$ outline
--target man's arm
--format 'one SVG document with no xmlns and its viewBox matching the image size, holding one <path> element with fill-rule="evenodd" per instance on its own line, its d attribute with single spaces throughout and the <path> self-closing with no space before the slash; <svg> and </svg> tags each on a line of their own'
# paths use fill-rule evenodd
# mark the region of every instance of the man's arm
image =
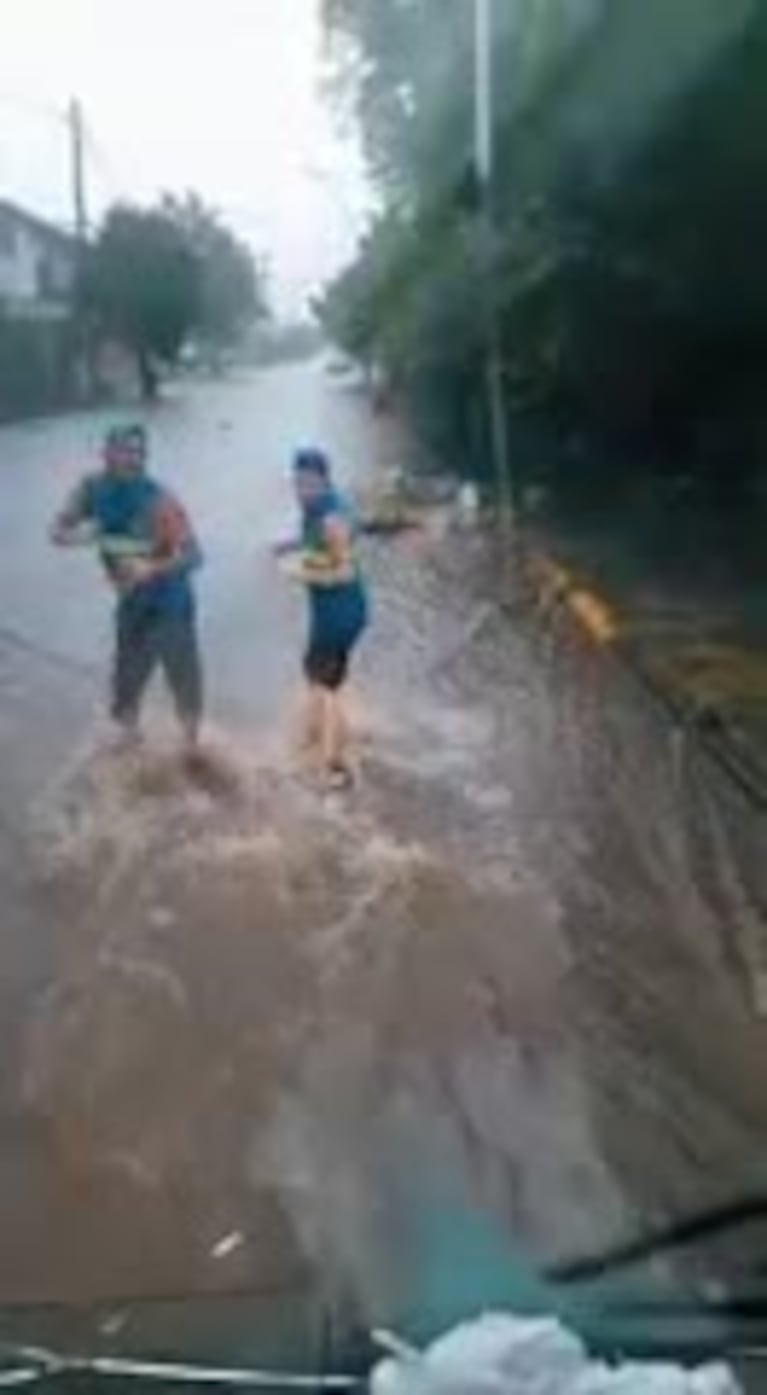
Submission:
<svg viewBox="0 0 767 1395">
<path fill-rule="evenodd" d="M 347 520 L 340 515 L 330 515 L 324 520 L 323 534 L 327 552 L 327 558 L 316 559 L 310 554 L 304 557 L 302 565 L 304 580 L 311 585 L 322 586 L 337 586 L 353 580 L 355 572 L 353 556 L 351 530 Z"/>
<path fill-rule="evenodd" d="M 87 477 L 76 486 L 60 511 L 54 519 L 50 529 L 50 539 L 56 546 L 75 546 L 83 541 L 82 532 L 84 525 L 92 521 L 93 517 L 91 505 L 91 479 Z"/>
<path fill-rule="evenodd" d="M 179 571 L 191 571 L 202 565 L 202 554 L 185 510 L 173 497 L 165 497 L 155 507 L 152 522 L 153 557 L 126 559 L 121 568 L 126 581 L 134 586 Z"/>
</svg>

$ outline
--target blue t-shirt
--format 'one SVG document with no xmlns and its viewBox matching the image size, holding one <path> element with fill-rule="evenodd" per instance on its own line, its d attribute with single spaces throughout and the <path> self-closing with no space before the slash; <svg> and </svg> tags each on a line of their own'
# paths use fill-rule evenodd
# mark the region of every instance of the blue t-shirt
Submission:
<svg viewBox="0 0 767 1395">
<path fill-rule="evenodd" d="M 330 648 L 346 648 L 356 640 L 368 621 L 368 604 L 366 591 L 359 562 L 354 551 L 353 556 L 354 576 L 349 580 L 334 585 L 308 584 L 313 642 L 325 645 Z M 317 554 L 329 552 L 324 530 L 327 519 L 334 516 L 343 518 L 348 524 L 353 544 L 357 532 L 353 512 L 348 501 L 334 489 L 330 488 L 303 510 L 303 542 L 304 550 Z"/>
<path fill-rule="evenodd" d="M 130 555 L 161 559 L 167 555 L 180 555 L 177 564 L 165 574 L 141 583 L 121 597 L 120 604 L 138 612 L 165 614 L 186 612 L 192 605 L 191 573 L 202 563 L 201 552 L 182 508 L 161 485 L 146 475 L 121 480 L 106 473 L 88 477 L 82 484 L 78 506 L 82 518 L 94 521 L 98 531 L 103 565 L 113 579 L 118 574 L 120 556 Z"/>
</svg>

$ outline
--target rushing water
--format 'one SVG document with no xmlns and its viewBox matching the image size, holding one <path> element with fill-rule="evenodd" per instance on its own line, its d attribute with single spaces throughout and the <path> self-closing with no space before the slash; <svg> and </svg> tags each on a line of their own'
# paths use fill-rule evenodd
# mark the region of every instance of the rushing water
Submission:
<svg viewBox="0 0 767 1395">
<path fill-rule="evenodd" d="M 238 523 L 250 483 L 251 411 L 297 395 L 293 381 L 227 397 L 236 430 L 220 435 L 207 400 L 168 419 L 175 450 L 191 431 L 197 448 L 190 484 L 205 502 L 213 459 L 231 482 L 209 517 L 213 615 L 207 637 L 219 701 L 209 780 L 189 781 L 176 761 L 173 736 L 153 710 L 145 751 L 116 761 L 90 733 L 61 769 L 50 755 L 58 733 L 97 700 L 89 648 L 54 686 L 55 661 L 0 649 L 4 766 L 2 865 L 6 915 L 0 1079 L 5 1143 L 0 1160 L 0 1297 L 99 1301 L 83 1332 L 111 1345 L 270 1356 L 289 1346 L 316 1360 L 318 1304 L 422 1333 L 492 1301 L 550 1307 L 563 1301 L 538 1279 L 545 1263 L 613 1243 L 648 1223 L 727 1199 L 752 1182 L 767 1123 L 759 1066 L 767 1035 L 757 1012 L 762 829 L 620 671 L 520 593 L 506 612 L 497 607 L 494 559 L 478 537 L 445 531 L 438 514 L 427 532 L 369 546 L 376 616 L 354 696 L 362 775 L 353 796 L 324 799 L 297 769 L 288 733 L 269 715 L 292 667 L 299 615 Z M 284 485 L 269 476 L 264 528 L 272 529 Z M 34 1310 L 22 1330 L 33 1339 L 60 1320 Z M 30 772 L 55 768 L 27 814 Z M 40 527 L 37 492 L 29 490 L 30 529 Z M 663 1293 L 668 1274 L 655 1269 L 644 1280 Z M 747 1262 L 727 1254 L 727 1273 Z"/>
</svg>

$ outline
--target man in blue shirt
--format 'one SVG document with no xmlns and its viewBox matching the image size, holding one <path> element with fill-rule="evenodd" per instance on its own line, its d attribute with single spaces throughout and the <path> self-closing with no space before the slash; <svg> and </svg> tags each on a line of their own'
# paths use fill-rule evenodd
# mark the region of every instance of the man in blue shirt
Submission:
<svg viewBox="0 0 767 1395">
<path fill-rule="evenodd" d="M 142 696 L 155 669 L 161 665 L 173 696 L 189 754 L 196 752 L 203 705 L 202 677 L 191 574 L 201 565 L 201 553 L 186 514 L 180 504 L 146 472 L 147 444 L 145 429 L 138 425 L 110 430 L 104 444 L 102 470 L 83 478 L 54 522 L 51 535 L 55 545 L 70 546 L 93 540 L 99 549 L 104 570 L 117 595 L 115 655 L 112 692 L 112 715 L 128 739 L 138 737 Z"/>
</svg>

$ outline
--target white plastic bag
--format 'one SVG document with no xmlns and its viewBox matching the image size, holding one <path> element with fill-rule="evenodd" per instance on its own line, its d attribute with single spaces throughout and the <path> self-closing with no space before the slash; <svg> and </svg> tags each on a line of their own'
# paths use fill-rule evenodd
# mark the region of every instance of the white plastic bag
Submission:
<svg viewBox="0 0 767 1395">
<path fill-rule="evenodd" d="M 692 1374 L 668 1365 L 633 1365 L 615 1369 L 590 1361 L 580 1340 L 554 1319 L 518 1319 L 500 1314 L 489 1314 L 473 1322 L 461 1325 L 433 1343 L 424 1353 L 404 1353 L 381 1362 L 372 1374 L 372 1395 L 738 1395 L 738 1388 L 731 1374 L 722 1366 L 704 1368 Z"/>
</svg>

